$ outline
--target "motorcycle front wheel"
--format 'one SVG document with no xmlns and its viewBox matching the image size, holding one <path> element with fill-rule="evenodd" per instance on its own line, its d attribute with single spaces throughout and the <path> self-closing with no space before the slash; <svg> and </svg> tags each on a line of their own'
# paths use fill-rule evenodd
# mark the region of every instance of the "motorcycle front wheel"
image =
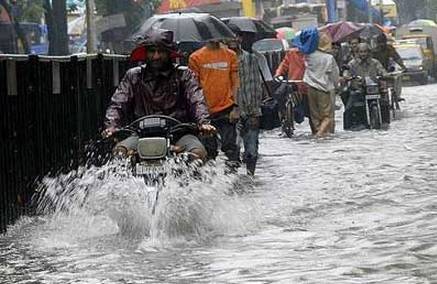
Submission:
<svg viewBox="0 0 437 284">
<path fill-rule="evenodd" d="M 372 105 L 370 111 L 370 128 L 373 129 L 381 129 L 380 116 L 379 112 L 378 107 L 377 105 Z"/>
</svg>

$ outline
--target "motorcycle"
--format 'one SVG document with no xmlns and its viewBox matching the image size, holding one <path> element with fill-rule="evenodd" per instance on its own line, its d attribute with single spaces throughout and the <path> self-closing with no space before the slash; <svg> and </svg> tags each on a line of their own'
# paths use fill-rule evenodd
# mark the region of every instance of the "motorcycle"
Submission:
<svg viewBox="0 0 437 284">
<path fill-rule="evenodd" d="M 390 124 L 390 110 L 389 97 L 384 78 L 379 76 L 375 78 L 355 76 L 349 79 L 345 85 L 341 95 L 345 104 L 345 110 L 343 116 L 344 129 L 347 130 L 359 129 L 361 127 L 372 129 L 381 129 L 384 124 Z"/>
<path fill-rule="evenodd" d="M 181 149 L 178 149 L 173 145 L 183 136 L 187 134 L 198 135 L 198 129 L 195 123 L 183 123 L 178 120 L 168 116 L 160 115 L 150 115 L 139 118 L 127 126 L 116 131 L 111 137 L 119 141 L 114 148 L 113 153 L 115 157 L 120 157 L 124 159 L 128 159 L 128 166 L 133 176 L 140 177 L 143 179 L 146 185 L 157 187 L 156 195 L 152 210 L 152 214 L 154 214 L 160 191 L 164 186 L 166 177 L 172 175 L 177 177 L 188 171 L 191 177 L 195 177 L 199 174 L 197 170 L 202 162 Z M 171 160 L 177 165 L 181 167 L 168 166 L 167 162 Z"/>
</svg>

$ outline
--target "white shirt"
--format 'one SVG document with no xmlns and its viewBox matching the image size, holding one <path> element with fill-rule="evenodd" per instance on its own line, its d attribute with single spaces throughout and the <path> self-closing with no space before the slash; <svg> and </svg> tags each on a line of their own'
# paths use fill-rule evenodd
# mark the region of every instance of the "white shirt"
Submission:
<svg viewBox="0 0 437 284">
<path fill-rule="evenodd" d="M 306 67 L 303 79 L 305 83 L 314 88 L 325 92 L 329 92 L 334 90 L 337 87 L 339 79 L 339 69 L 333 56 L 327 53 L 316 50 L 316 51 L 310 54 L 305 56 L 305 63 Z"/>
</svg>

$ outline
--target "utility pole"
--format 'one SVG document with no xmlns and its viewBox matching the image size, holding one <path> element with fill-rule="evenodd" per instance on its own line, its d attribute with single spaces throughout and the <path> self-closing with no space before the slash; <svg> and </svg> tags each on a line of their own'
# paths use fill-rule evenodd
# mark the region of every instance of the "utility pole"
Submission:
<svg viewBox="0 0 437 284">
<path fill-rule="evenodd" d="M 379 0 L 379 7 L 381 18 L 381 25 L 384 26 L 384 7 L 383 0 Z"/>
<path fill-rule="evenodd" d="M 95 3 L 94 0 L 86 0 L 86 14 L 87 34 L 87 53 L 89 54 L 96 53 L 97 48 L 96 41 L 96 28 L 94 18 Z"/>
<path fill-rule="evenodd" d="M 368 19 L 370 24 L 374 23 L 373 22 L 372 6 L 372 0 L 368 0 Z"/>
<path fill-rule="evenodd" d="M 328 22 L 331 23 L 338 21 L 337 2 L 337 0 L 326 0 L 326 4 L 328 15 Z"/>
</svg>

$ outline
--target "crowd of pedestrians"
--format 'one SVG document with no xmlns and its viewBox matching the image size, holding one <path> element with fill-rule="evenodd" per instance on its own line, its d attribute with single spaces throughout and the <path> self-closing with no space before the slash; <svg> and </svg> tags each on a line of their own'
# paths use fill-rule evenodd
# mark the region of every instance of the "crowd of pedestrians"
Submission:
<svg viewBox="0 0 437 284">
<path fill-rule="evenodd" d="M 106 135 L 125 122 L 143 115 L 160 114 L 170 115 L 184 121 L 196 121 L 203 132 L 218 132 L 219 136 L 203 136 L 200 143 L 194 136 L 183 137 L 178 143 L 202 159 L 216 159 L 219 147 L 227 158 L 227 169 L 234 172 L 242 162 L 246 165 L 247 173 L 254 176 L 258 156 L 261 110 L 263 99 L 271 95 L 271 84 L 273 77 L 263 56 L 251 49 L 256 37 L 255 33 L 246 32 L 230 25 L 237 37 L 229 41 L 212 40 L 189 56 L 188 69 L 180 70 L 174 63 L 176 51 L 170 31 L 154 30 L 145 35 L 145 41 L 138 46 L 146 50 L 145 65 L 129 70 L 113 97 L 106 116 Z M 393 49 L 387 47 L 386 38 L 382 36 L 378 38 L 378 58 L 373 60 L 368 44 L 359 39 L 352 39 L 350 43 L 351 51 L 347 56 L 341 53 L 339 44 L 333 44 L 329 34 L 321 32 L 314 28 L 301 31 L 293 40 L 293 48 L 287 51 L 274 76 L 285 76 L 290 80 L 300 80 L 296 89 L 307 105 L 306 112 L 313 135 L 323 137 L 335 132 L 335 105 L 336 91 L 343 80 L 340 76 L 340 70 L 343 65 L 348 65 L 349 74 L 361 75 L 386 72 L 389 58 L 404 67 L 403 62 Z"/>
</svg>

